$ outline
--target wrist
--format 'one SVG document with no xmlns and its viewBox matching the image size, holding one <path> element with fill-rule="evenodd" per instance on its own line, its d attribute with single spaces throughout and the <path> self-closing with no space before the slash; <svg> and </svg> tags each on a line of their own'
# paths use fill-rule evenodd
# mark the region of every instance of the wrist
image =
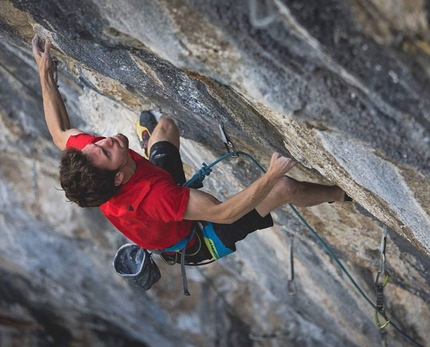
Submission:
<svg viewBox="0 0 430 347">
<path fill-rule="evenodd" d="M 269 170 L 265 173 L 266 179 L 269 184 L 273 184 L 279 179 L 279 175 L 275 172 L 269 168 Z"/>
<path fill-rule="evenodd" d="M 57 85 L 55 81 L 54 76 L 48 71 L 40 71 L 40 81 L 42 86 L 44 86 Z"/>
</svg>

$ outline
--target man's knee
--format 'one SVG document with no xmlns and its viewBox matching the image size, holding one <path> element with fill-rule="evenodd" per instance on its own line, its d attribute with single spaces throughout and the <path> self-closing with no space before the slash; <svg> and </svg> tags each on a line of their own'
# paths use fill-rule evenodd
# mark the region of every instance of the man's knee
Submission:
<svg viewBox="0 0 430 347">
<path fill-rule="evenodd" d="M 180 136 L 179 138 L 179 130 L 172 118 L 162 117 L 159 121 L 150 139 L 149 144 L 149 148 L 155 143 L 163 141 L 167 141 L 173 144 L 179 149 Z"/>
<path fill-rule="evenodd" d="M 162 130 L 169 133 L 172 132 L 179 132 L 179 130 L 176 124 L 173 120 L 173 119 L 167 117 L 163 117 L 158 121 L 157 128 L 160 130 Z"/>
</svg>

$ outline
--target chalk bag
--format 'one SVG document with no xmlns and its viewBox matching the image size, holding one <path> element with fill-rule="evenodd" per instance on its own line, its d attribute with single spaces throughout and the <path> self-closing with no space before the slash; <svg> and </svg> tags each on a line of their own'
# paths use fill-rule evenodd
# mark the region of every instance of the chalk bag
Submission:
<svg viewBox="0 0 430 347">
<path fill-rule="evenodd" d="M 148 290 L 161 278 L 161 274 L 159 268 L 152 258 L 150 252 L 132 243 L 124 245 L 118 249 L 113 261 L 113 264 L 115 271 L 129 282 L 146 290 Z"/>
</svg>

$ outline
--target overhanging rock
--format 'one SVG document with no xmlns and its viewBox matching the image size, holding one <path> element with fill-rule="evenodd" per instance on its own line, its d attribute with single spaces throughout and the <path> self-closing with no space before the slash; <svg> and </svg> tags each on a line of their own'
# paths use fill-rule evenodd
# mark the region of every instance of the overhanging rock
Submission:
<svg viewBox="0 0 430 347">
<path fill-rule="evenodd" d="M 181 128 L 183 157 L 189 174 L 224 151 L 218 132 L 218 123 L 222 121 L 238 148 L 255 156 L 265 167 L 274 149 L 294 157 L 300 164 L 291 173 L 294 178 L 339 185 L 359 202 L 355 207 L 336 204 L 299 210 L 325 238 L 368 291 L 373 292 L 382 224 L 389 225 L 388 266 L 392 279 L 386 290 L 387 310 L 420 344 L 429 341 L 428 276 L 430 244 L 430 180 L 429 49 L 428 8 L 419 1 L 414 5 L 400 1 L 388 6 L 376 1 L 210 1 L 43 1 L 0 1 L 0 42 L 1 105 L 0 220 L 2 285 L 17 295 L 2 295 L 0 333 L 17 341 L 25 330 L 29 337 L 73 343 L 119 345 L 119 341 L 151 345 L 208 344 L 203 336 L 222 345 L 249 345 L 248 332 L 288 331 L 281 337 L 294 345 L 366 346 L 377 345 L 382 341 L 370 311 L 287 208 L 275 211 L 276 229 L 256 233 L 240 244 L 237 253 L 201 271 L 191 271 L 192 298 L 187 302 L 180 295 L 179 271 L 163 267 L 161 285 L 142 298 L 113 275 L 110 258 L 125 240 L 94 210 L 82 210 L 67 204 L 57 184 L 57 152 L 50 140 L 44 121 L 38 79 L 29 44 L 35 32 L 53 41 L 53 53 L 59 61 L 60 88 L 74 125 L 84 130 L 105 134 L 124 132 L 137 150 L 133 126 L 141 110 L 154 109 L 175 119 Z M 260 173 L 249 163 L 239 160 L 221 164 L 205 185 L 220 198 L 225 198 L 252 182 Z M 285 293 L 287 248 L 286 232 L 295 235 L 298 296 L 289 298 Z M 408 345 L 390 329 L 387 337 L 393 345 Z M 61 327 L 63 339 L 54 334 L 53 327 Z"/>
</svg>

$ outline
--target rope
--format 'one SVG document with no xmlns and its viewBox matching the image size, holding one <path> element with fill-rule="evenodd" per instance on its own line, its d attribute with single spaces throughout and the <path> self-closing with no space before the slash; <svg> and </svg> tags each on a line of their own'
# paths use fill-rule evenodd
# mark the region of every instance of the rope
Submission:
<svg viewBox="0 0 430 347">
<path fill-rule="evenodd" d="M 188 187 L 195 184 L 201 184 L 205 178 L 205 176 L 209 176 L 212 171 L 211 168 L 223 160 L 233 155 L 234 155 L 233 151 L 228 153 L 220 157 L 209 165 L 205 164 L 207 163 L 202 163 L 202 168 L 189 180 L 183 186 Z"/>
<path fill-rule="evenodd" d="M 302 223 L 318 240 L 329 255 L 335 262 L 357 290 L 367 302 L 371 306 L 388 321 L 390 320 L 390 325 L 396 330 L 405 338 L 414 345 L 420 347 L 424 347 L 409 336 L 398 327 L 391 319 L 388 319 L 387 315 L 376 306 L 373 303 L 356 282 L 327 244 L 322 238 L 306 221 L 292 204 L 288 204 L 296 216 Z M 201 168 L 190 180 L 186 182 L 184 186 L 189 186 L 196 182 L 202 183 L 205 177 L 211 173 L 211 168 L 223 160 L 233 155 L 237 154 L 249 158 L 264 174 L 266 171 L 254 157 L 247 153 L 238 150 L 237 153 L 230 152 L 222 156 L 209 165 L 203 163 Z M 266 335 L 259 337 L 264 338 L 272 337 L 274 335 Z"/>
<path fill-rule="evenodd" d="M 410 342 L 416 346 L 424 347 L 418 343 L 410 337 L 399 328 L 397 326 L 390 318 L 389 320 L 387 316 L 384 312 L 377 308 L 355 281 L 337 257 L 326 243 L 308 223 L 304 219 L 295 208 L 293 205 L 289 204 L 293 211 L 301 222 L 305 225 L 308 230 L 315 236 L 325 249 L 329 255 L 336 263 L 345 274 L 354 286 L 368 303 L 380 314 L 384 317 L 387 321 L 390 320 L 390 325 L 396 330 Z"/>
</svg>

